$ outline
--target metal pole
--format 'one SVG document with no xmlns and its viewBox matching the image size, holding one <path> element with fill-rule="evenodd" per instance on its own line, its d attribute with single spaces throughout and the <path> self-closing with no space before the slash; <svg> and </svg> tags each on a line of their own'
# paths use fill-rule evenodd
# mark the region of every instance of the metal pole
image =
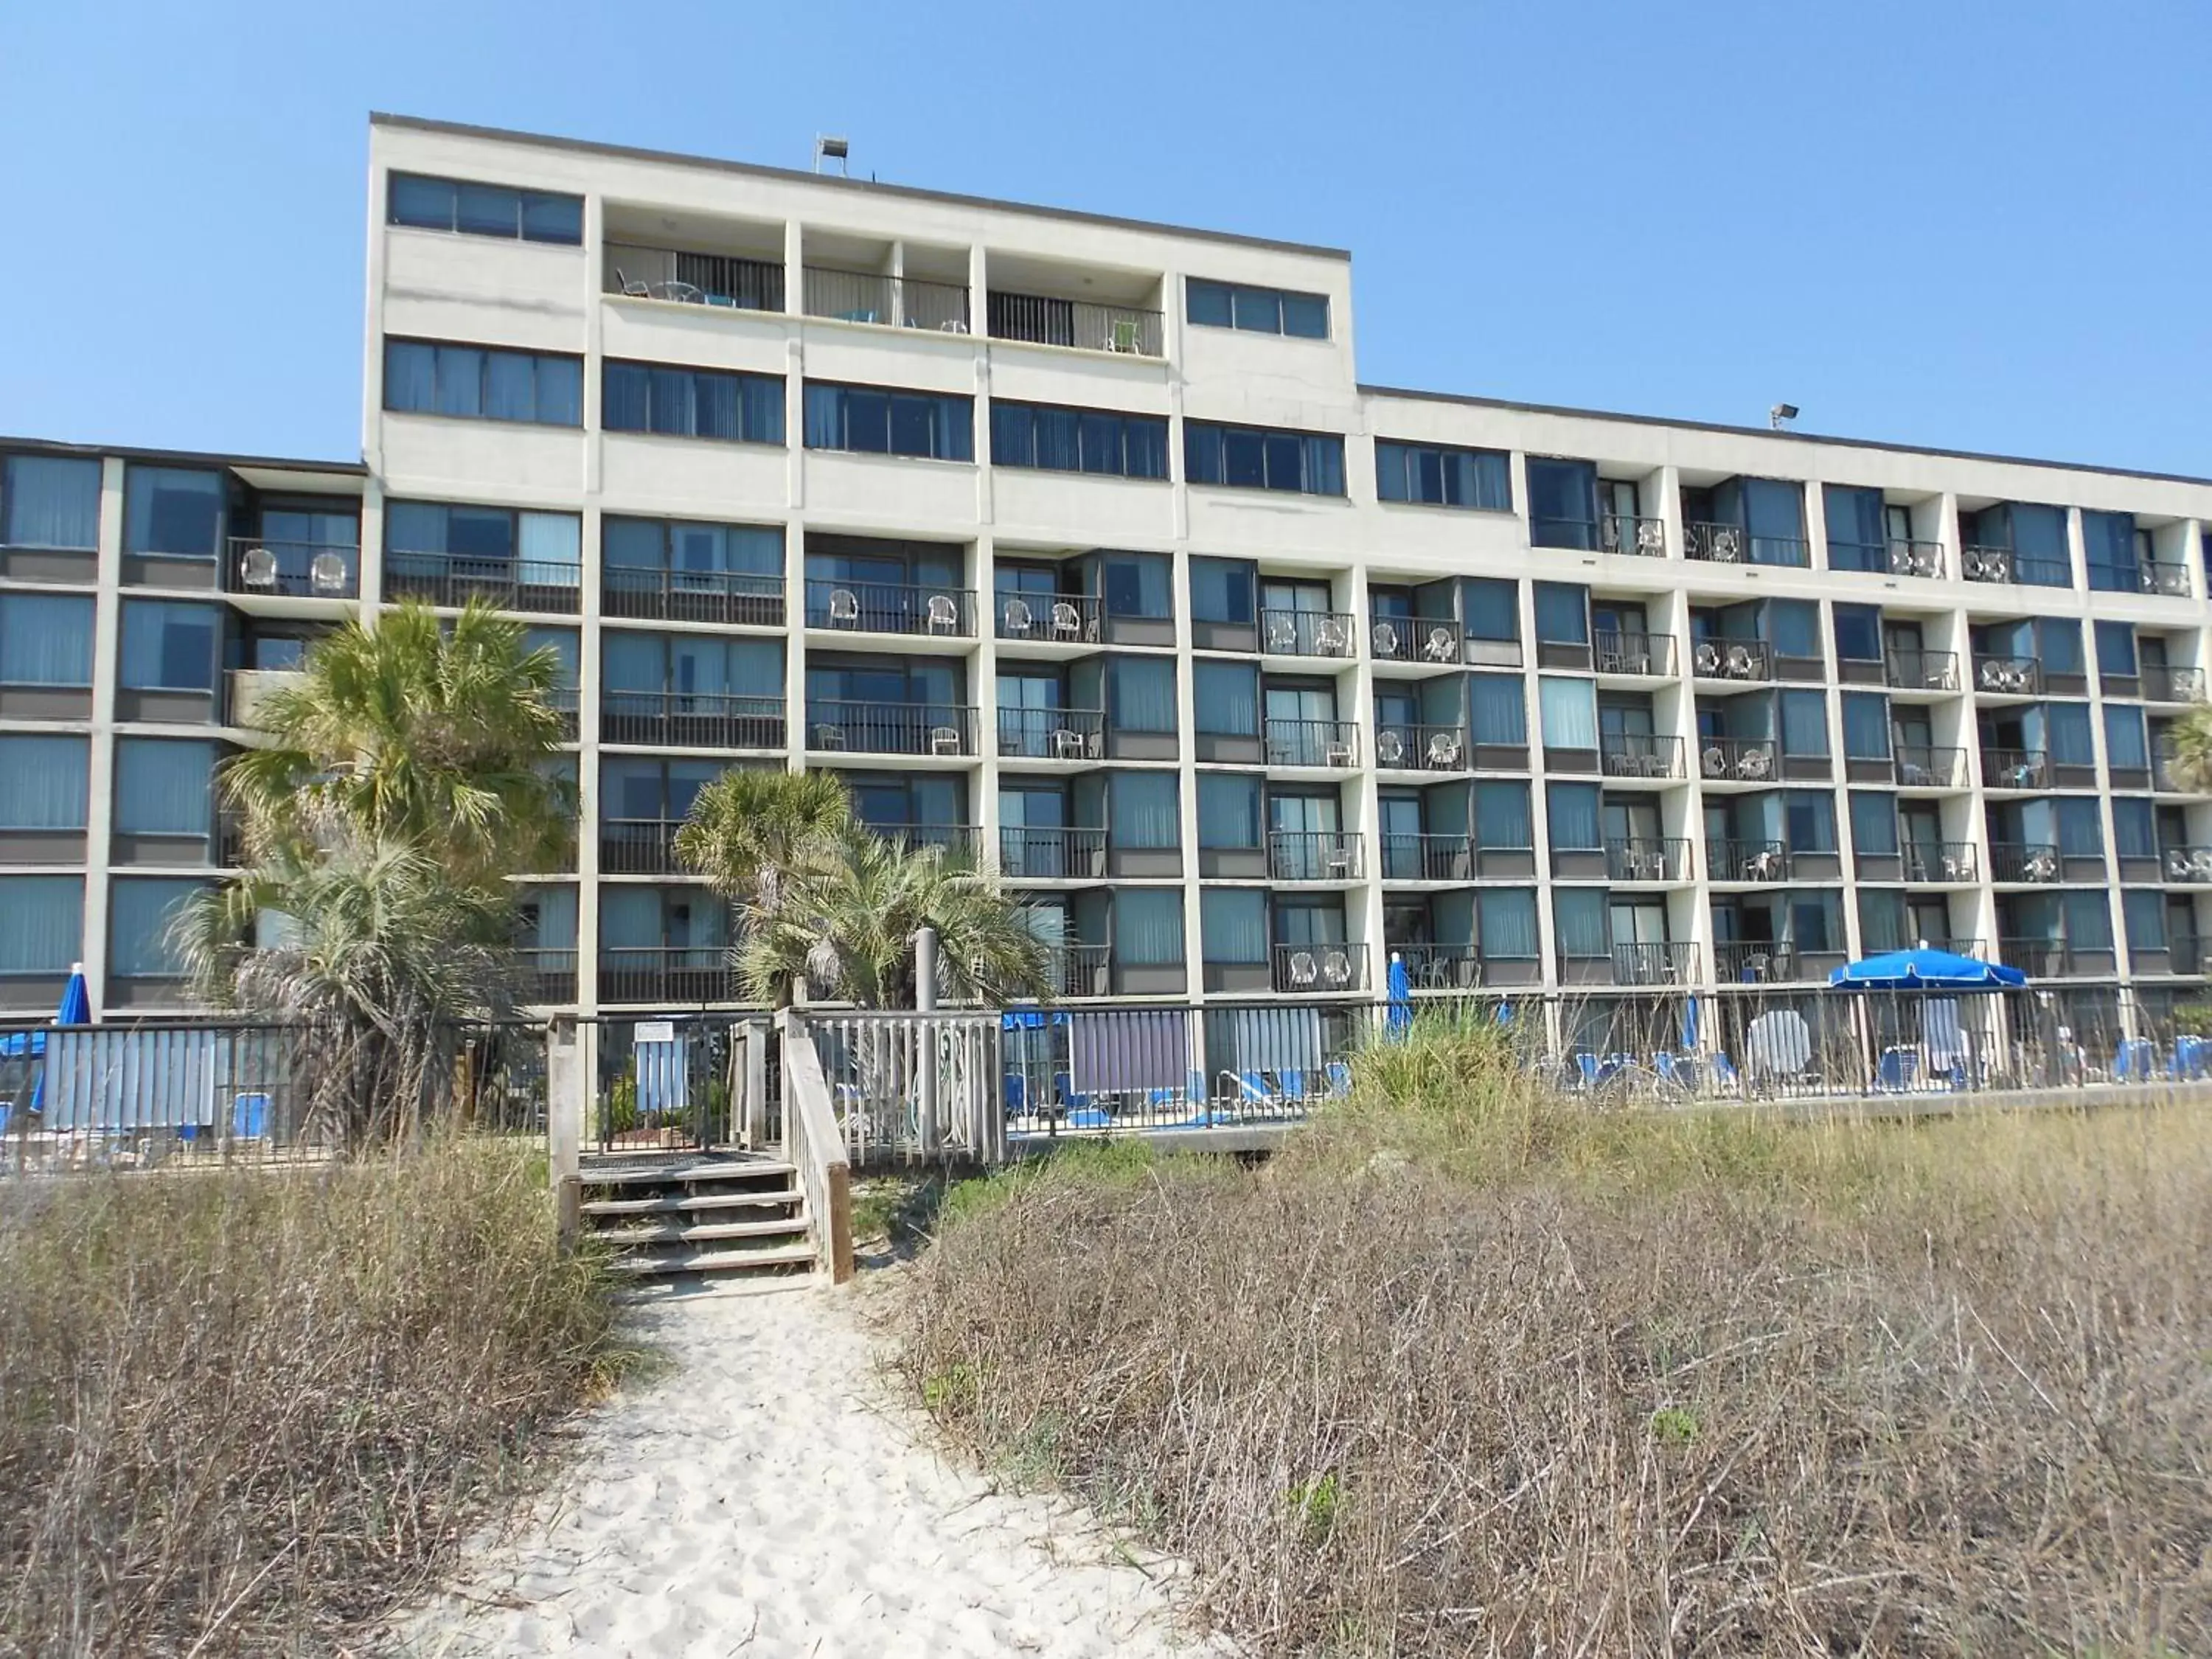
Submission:
<svg viewBox="0 0 2212 1659">
<path fill-rule="evenodd" d="M 918 1021 L 919 1081 L 919 1133 L 922 1155 L 933 1155 L 939 1146 L 936 1022 L 931 1018 L 938 1008 L 939 939 L 935 928 L 925 923 L 915 934 L 916 1010 L 923 1018 Z"/>
</svg>

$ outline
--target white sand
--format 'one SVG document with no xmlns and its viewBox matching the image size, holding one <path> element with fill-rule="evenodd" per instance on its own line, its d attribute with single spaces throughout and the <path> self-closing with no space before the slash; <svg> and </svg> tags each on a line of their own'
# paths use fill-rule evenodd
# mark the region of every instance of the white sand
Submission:
<svg viewBox="0 0 2212 1659">
<path fill-rule="evenodd" d="M 1149 1656 L 1201 1650 L 1172 1626 L 1173 1565 L 1131 1558 L 1072 1505 L 1006 1493 L 979 1473 L 950 1464 L 926 1445 L 927 1424 L 878 1371 L 854 1291 L 810 1290 L 705 1300 L 640 1312 L 641 1333 L 673 1362 L 671 1370 L 590 1415 L 576 1465 L 514 1534 L 473 1546 L 456 1589 L 398 1627 L 396 1651 L 421 1659 L 500 1655 L 876 1659 L 880 1656 Z"/>
</svg>

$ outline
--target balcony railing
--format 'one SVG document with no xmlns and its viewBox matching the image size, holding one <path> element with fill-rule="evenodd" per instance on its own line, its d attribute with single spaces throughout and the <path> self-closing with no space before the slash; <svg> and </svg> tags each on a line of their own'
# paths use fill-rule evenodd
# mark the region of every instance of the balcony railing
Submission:
<svg viewBox="0 0 2212 1659">
<path fill-rule="evenodd" d="M 1387 882 L 1465 882 L 1474 878 L 1474 852 L 1468 837 L 1463 834 L 1385 832 L 1379 836 L 1382 879 Z"/>
<path fill-rule="evenodd" d="M 513 957 L 519 981 L 519 998 L 525 1005 L 550 1006 L 574 1004 L 578 999 L 576 948 L 524 945 L 515 948 Z"/>
<path fill-rule="evenodd" d="M 1262 610 L 1260 613 L 1261 647 L 1266 654 L 1346 659 L 1354 654 L 1356 637 L 1354 618 L 1349 614 L 1284 610 Z"/>
<path fill-rule="evenodd" d="M 1110 947 L 1103 944 L 1059 943 L 1050 946 L 1048 952 L 1048 975 L 1054 994 L 1062 999 L 1103 998 L 1111 994 Z"/>
<path fill-rule="evenodd" d="M 615 875 L 659 875 L 679 872 L 684 868 L 676 856 L 673 840 L 684 820 L 610 818 L 602 820 L 599 831 L 599 860 L 601 873 Z"/>
<path fill-rule="evenodd" d="M 1950 651 L 1888 650 L 1884 654 L 1885 684 L 1894 689 L 1923 690 L 1955 691 L 1958 688 L 1958 654 Z"/>
<path fill-rule="evenodd" d="M 1981 751 L 1983 779 L 1985 788 L 2012 790 L 2039 790 L 2051 787 L 2051 771 L 2047 754 L 2042 750 L 1984 746 Z"/>
<path fill-rule="evenodd" d="M 2060 878 L 2063 863 L 2057 846 L 2040 843 L 1992 842 L 1989 850 L 1992 880 L 2000 883 L 2056 883 Z"/>
<path fill-rule="evenodd" d="M 786 704 L 782 697 L 608 689 L 601 693 L 601 741 L 610 744 L 723 749 L 781 750 L 787 746 Z"/>
<path fill-rule="evenodd" d="M 936 848 L 943 850 L 950 859 L 965 864 L 975 863 L 978 833 L 973 825 L 907 823 L 871 823 L 866 827 L 879 839 L 902 843 L 909 848 Z"/>
<path fill-rule="evenodd" d="M 1974 844 L 1964 842 L 1905 842 L 1900 847 L 1903 878 L 1910 884 L 1970 884 L 1978 880 L 1978 861 Z"/>
<path fill-rule="evenodd" d="M 1604 843 L 1607 879 L 1620 882 L 1682 882 L 1688 878 L 1690 842 L 1685 837 L 1632 837 L 1609 839 Z"/>
<path fill-rule="evenodd" d="M 1799 978 L 1795 946 L 1787 941 L 1744 941 L 1725 940 L 1714 943 L 1717 981 L 1722 984 L 1785 982 Z"/>
<path fill-rule="evenodd" d="M 1893 746 L 1893 763 L 1894 781 L 1904 787 L 1954 788 L 1965 787 L 1965 750 L 1956 747 L 1899 744 Z"/>
<path fill-rule="evenodd" d="M 1386 617 L 1375 619 L 1369 633 L 1374 659 L 1382 661 L 1459 665 L 1464 661 L 1462 628 L 1456 619 L 1425 617 Z"/>
<path fill-rule="evenodd" d="M 1478 947 L 1471 943 L 1449 944 L 1417 943 L 1393 945 L 1389 950 L 1401 957 L 1410 988 L 1428 990 L 1463 990 L 1479 988 L 1482 981 L 1482 963 Z"/>
<path fill-rule="evenodd" d="M 786 622 L 785 580 L 781 574 L 609 566 L 602 571 L 602 610 L 605 616 L 781 628 Z"/>
<path fill-rule="evenodd" d="M 1598 528 L 1599 550 L 1618 555 L 1664 558 L 1668 553 L 1663 521 L 1657 517 L 1607 514 L 1601 517 Z"/>
<path fill-rule="evenodd" d="M 1698 678 L 1753 682 L 1773 678 L 1773 653 L 1766 641 L 1710 638 L 1696 642 L 1692 652 L 1693 674 Z"/>
<path fill-rule="evenodd" d="M 384 569 L 384 597 L 386 601 L 413 598 L 437 606 L 459 607 L 473 599 L 507 611 L 575 615 L 580 611 L 581 565 L 539 560 L 481 557 L 396 550 L 386 551 Z"/>
<path fill-rule="evenodd" d="M 1715 840 L 1707 844 L 1708 878 L 1716 882 L 1742 883 L 1772 883 L 1788 879 L 1791 870 L 1788 844 L 1779 840 Z"/>
<path fill-rule="evenodd" d="M 1375 740 L 1376 763 L 1379 768 L 1406 770 L 1452 771 L 1467 769 L 1468 750 L 1464 732 L 1457 726 L 1390 722 L 1378 723 Z"/>
<path fill-rule="evenodd" d="M 2008 549 L 1968 546 L 1962 550 L 1962 571 L 1966 581 L 2057 587 L 2072 586 L 2072 574 L 2069 561 L 2020 555 Z"/>
<path fill-rule="evenodd" d="M 785 309 L 785 267 L 781 261 L 696 252 L 641 245 L 610 242 L 606 246 L 603 285 L 607 293 L 708 307 L 781 313 Z"/>
<path fill-rule="evenodd" d="M 2172 845 L 2161 848 L 2161 860 L 2165 881 L 2170 884 L 2212 884 L 2212 846 Z"/>
<path fill-rule="evenodd" d="M 1104 754 L 1104 720 L 1101 710 L 1001 708 L 997 711 L 999 753 L 1001 757 L 1070 762 L 1099 759 Z"/>
<path fill-rule="evenodd" d="M 1777 755 L 1775 741 L 1766 738 L 1707 738 L 1699 740 L 1698 775 L 1710 781 L 1766 782 L 1777 776 Z"/>
<path fill-rule="evenodd" d="M 2204 701 L 2206 692 L 2205 672 L 2199 668 L 2144 664 L 2139 672 L 2142 694 L 2146 702 L 2185 703 Z"/>
<path fill-rule="evenodd" d="M 1660 941 L 1616 943 L 1610 949 L 1614 983 L 1621 985 L 1639 986 L 1682 984 L 1695 977 L 1695 948 L 1687 943 Z"/>
<path fill-rule="evenodd" d="M 1278 881 L 1318 882 L 1358 880 L 1364 875 L 1362 839 L 1357 833 L 1337 830 L 1275 830 L 1268 832 L 1267 846 L 1270 878 Z"/>
<path fill-rule="evenodd" d="M 2170 738 L 2155 735 L 2151 745 L 2153 765 L 2153 788 L 2159 793 L 2195 793 L 2203 792 L 2198 783 L 2177 771 L 2177 752 Z"/>
<path fill-rule="evenodd" d="M 2188 567 L 2180 562 L 2151 560 L 2142 562 L 2139 568 L 2140 586 L 2143 592 L 2165 596 L 2188 597 L 2191 592 Z"/>
<path fill-rule="evenodd" d="M 299 670 L 234 669 L 228 672 L 226 725 L 247 729 L 258 724 L 258 712 L 264 701 L 273 693 L 296 689 L 305 683 L 305 672 Z"/>
<path fill-rule="evenodd" d="M 1092 880 L 1103 878 L 1107 872 L 1105 829 L 1097 828 L 1023 826 L 1002 826 L 1000 831 L 1000 860 L 1002 875 L 1012 880 Z"/>
<path fill-rule="evenodd" d="M 988 296 L 988 332 L 993 338 L 1078 348 L 1156 358 L 1164 356 L 1163 314 L 1155 310 L 993 290 Z"/>
<path fill-rule="evenodd" d="M 998 638 L 1061 644 L 1096 643 L 1100 636 L 1100 601 L 1097 595 L 1000 593 L 996 599 L 995 631 Z"/>
<path fill-rule="evenodd" d="M 1271 955 L 1274 989 L 1288 993 L 1343 993 L 1366 988 L 1366 945 L 1354 943 L 1279 944 L 1273 945 Z"/>
<path fill-rule="evenodd" d="M 1996 694 L 2030 696 L 2039 694 L 2043 687 L 2042 666 L 2034 658 L 1975 654 L 1973 680 L 1978 690 Z"/>
<path fill-rule="evenodd" d="M 1944 558 L 1940 543 L 1897 538 L 1878 543 L 1841 542 L 1832 539 L 1828 545 L 1828 564 L 1830 569 L 1940 580 L 1944 573 Z"/>
<path fill-rule="evenodd" d="M 807 628 L 868 633 L 967 637 L 975 634 L 974 593 L 968 589 L 844 581 L 811 578 L 805 584 L 805 622 Z"/>
<path fill-rule="evenodd" d="M 1685 526 L 1686 556 L 1690 559 L 1714 562 L 1804 567 L 1809 564 L 1809 544 L 1802 538 L 1758 535 L 1740 526 L 1692 522 Z"/>
<path fill-rule="evenodd" d="M 973 756 L 976 751 L 975 710 L 970 706 L 891 703 L 837 700 L 809 700 L 806 711 L 806 748 L 819 751 L 846 751 L 939 757 Z"/>
<path fill-rule="evenodd" d="M 238 594 L 333 599 L 358 597 L 359 547 L 354 544 L 295 541 L 246 536 L 230 537 L 223 572 L 224 591 Z"/>
<path fill-rule="evenodd" d="M 1358 766 L 1359 756 L 1358 724 L 1355 721 L 1268 718 L 1265 722 L 1266 761 L 1269 766 L 1349 769 Z"/>
<path fill-rule="evenodd" d="M 577 685 L 557 684 L 545 690 L 542 700 L 546 707 L 556 715 L 562 741 L 577 742 L 580 733 L 580 691 Z"/>
<path fill-rule="evenodd" d="M 2002 937 L 1997 940 L 2000 962 L 2006 965 L 2020 969 L 2032 979 L 2061 976 L 2078 970 L 2074 950 L 2066 941 L 2045 938 Z M 2113 956 L 2109 946 L 2095 953 L 2101 957 L 2100 970 L 2109 972 Z"/>
<path fill-rule="evenodd" d="M 1601 731 L 1600 737 L 1601 767 L 1605 775 L 1621 778 L 1678 779 L 1683 776 L 1682 739 L 1676 735 Z"/>
<path fill-rule="evenodd" d="M 608 947 L 599 952 L 599 999 L 602 1003 L 651 1004 L 671 1007 L 732 1000 L 735 993 L 726 945 L 711 945 L 666 947 Z"/>
<path fill-rule="evenodd" d="M 803 270 L 803 310 L 809 317 L 957 334 L 970 332 L 969 289 L 961 284 L 809 266 Z"/>
<path fill-rule="evenodd" d="M 1675 672 L 1675 642 L 1672 635 L 1600 631 L 1594 635 L 1595 672 L 1603 674 L 1629 675 L 1671 678 Z"/>
</svg>

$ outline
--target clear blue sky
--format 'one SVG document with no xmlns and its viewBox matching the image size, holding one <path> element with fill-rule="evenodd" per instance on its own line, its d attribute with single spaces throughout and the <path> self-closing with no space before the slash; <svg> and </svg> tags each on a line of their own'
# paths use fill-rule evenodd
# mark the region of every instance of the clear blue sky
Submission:
<svg viewBox="0 0 2212 1659">
<path fill-rule="evenodd" d="M 1361 372 L 1369 382 L 1754 424 L 1777 399 L 1801 404 L 1806 430 L 2212 475 L 2211 8 L 2185 0 L 1500 0 L 1425 5 L 1222 0 L 856 5 L 823 0 L 377 4 L 12 3 L 0 23 L 0 432 L 118 442 L 337 457 L 358 453 L 366 113 L 374 109 L 799 167 L 819 129 L 850 134 L 856 168 L 886 180 L 1352 248 Z"/>
</svg>

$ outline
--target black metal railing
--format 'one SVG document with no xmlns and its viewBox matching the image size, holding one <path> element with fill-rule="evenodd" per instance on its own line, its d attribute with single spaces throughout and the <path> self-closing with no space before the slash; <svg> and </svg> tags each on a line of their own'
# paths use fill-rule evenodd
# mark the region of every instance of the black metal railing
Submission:
<svg viewBox="0 0 2212 1659">
<path fill-rule="evenodd" d="M 2021 790 L 2043 789 L 2051 786 L 2051 770 L 2047 754 L 2042 750 L 1984 745 L 1981 753 L 1984 787 L 1994 789 Z"/>
<path fill-rule="evenodd" d="M 1685 837 L 1628 837 L 1607 839 L 1604 848 L 1607 879 L 1620 882 L 1682 882 L 1688 878 L 1690 842 Z"/>
<path fill-rule="evenodd" d="M 1385 832 L 1378 836 L 1382 879 L 1387 882 L 1462 882 L 1473 879 L 1475 856 L 1468 837 L 1465 834 Z"/>
<path fill-rule="evenodd" d="M 999 832 L 1000 873 L 1011 880 L 1096 880 L 1105 877 L 1107 838 L 1105 829 L 1079 827 L 1002 826 Z"/>
<path fill-rule="evenodd" d="M 1601 515 L 1598 526 L 1598 550 L 1616 555 L 1664 558 L 1668 552 L 1663 521 L 1658 517 L 1609 514 Z"/>
<path fill-rule="evenodd" d="M 1610 951 L 1614 983 L 1632 986 L 1681 984 L 1695 977 L 1695 948 L 1686 942 L 1656 941 L 1615 943 Z"/>
<path fill-rule="evenodd" d="M 1055 943 L 1048 949 L 1047 973 L 1054 995 L 1068 999 L 1099 998 L 1112 994 L 1110 947 L 1105 944 Z"/>
<path fill-rule="evenodd" d="M 1470 943 L 1403 943 L 1389 948 L 1401 959 L 1409 987 L 1418 990 L 1467 990 L 1481 986 L 1483 963 L 1478 946 Z"/>
<path fill-rule="evenodd" d="M 1267 654 L 1346 659 L 1355 653 L 1355 620 L 1350 614 L 1287 610 L 1262 610 L 1260 613 L 1261 649 Z"/>
<path fill-rule="evenodd" d="M 1829 541 L 1828 566 L 1829 569 L 1941 580 L 1946 566 L 1940 542 L 1893 538 L 1879 543 Z"/>
<path fill-rule="evenodd" d="M 1097 595 L 1001 593 L 996 596 L 995 631 L 998 638 L 1061 644 L 1096 643 L 1100 638 L 1100 600 Z"/>
<path fill-rule="evenodd" d="M 1274 989 L 1289 993 L 1337 993 L 1366 988 L 1366 946 L 1361 943 L 1275 944 L 1270 951 Z"/>
<path fill-rule="evenodd" d="M 1072 762 L 1099 759 L 1104 753 L 1104 716 L 1101 710 L 1018 708 L 1001 708 L 997 711 L 999 753 L 1001 757 Z"/>
<path fill-rule="evenodd" d="M 1357 880 L 1364 877 L 1362 839 L 1357 833 L 1340 830 L 1273 830 L 1267 833 L 1269 876 L 1274 880 L 1298 882 Z"/>
<path fill-rule="evenodd" d="M 1809 543 L 1802 538 L 1779 537 L 1754 533 L 1741 526 L 1709 523 L 1691 523 L 1685 526 L 1686 556 L 1690 559 L 1714 562 L 1804 567 L 1809 565 Z"/>
<path fill-rule="evenodd" d="M 1601 731 L 1600 734 L 1601 769 L 1607 776 L 1622 778 L 1676 779 L 1683 776 L 1682 739 L 1677 735 Z"/>
<path fill-rule="evenodd" d="M 1375 618 L 1370 629 L 1370 642 L 1375 659 L 1384 661 L 1458 665 L 1465 659 L 1461 623 L 1451 618 L 1395 617 Z"/>
<path fill-rule="evenodd" d="M 2164 880 L 2172 884 L 2212 884 L 2212 846 L 2186 845 L 2169 845 L 2160 848 Z"/>
<path fill-rule="evenodd" d="M 844 581 L 809 577 L 805 587 L 805 624 L 807 628 L 885 634 L 966 637 L 975 634 L 974 592 L 963 588 Z"/>
<path fill-rule="evenodd" d="M 473 599 L 507 611 L 575 615 L 580 611 L 581 565 L 542 560 L 493 558 L 392 550 L 386 554 L 383 586 L 386 601 L 413 598 L 437 606 L 459 607 Z"/>
<path fill-rule="evenodd" d="M 884 703 L 854 701 L 809 699 L 806 710 L 806 746 L 809 750 L 945 757 L 971 756 L 976 752 L 975 708 L 958 705 Z"/>
<path fill-rule="evenodd" d="M 598 956 L 598 999 L 603 1003 L 646 1003 L 671 1007 L 733 1000 L 734 988 L 726 945 L 714 944 L 683 946 L 602 948 Z"/>
<path fill-rule="evenodd" d="M 1973 659 L 1973 678 L 1977 690 L 2003 695 L 2039 695 L 2043 689 L 2042 665 L 2033 658 L 1976 653 Z"/>
<path fill-rule="evenodd" d="M 1892 649 L 1884 653 L 1885 683 L 1893 689 L 1950 691 L 1958 690 L 1958 659 L 1955 652 Z"/>
<path fill-rule="evenodd" d="M 1375 739 L 1376 764 L 1387 769 L 1450 771 L 1467 769 L 1468 751 L 1465 732 L 1457 725 L 1430 725 L 1394 721 L 1378 722 Z"/>
<path fill-rule="evenodd" d="M 2139 585 L 2142 592 L 2166 596 L 2188 597 L 2191 591 L 2188 568 L 2183 562 L 2149 560 L 2142 562 L 2139 567 Z"/>
<path fill-rule="evenodd" d="M 803 269 L 803 312 L 810 317 L 956 334 L 970 332 L 969 295 L 965 284 L 810 266 Z"/>
<path fill-rule="evenodd" d="M 361 551 L 356 544 L 284 540 L 248 536 L 232 536 L 222 571 L 224 591 L 244 595 L 344 599 L 357 596 Z"/>
<path fill-rule="evenodd" d="M 611 241 L 605 245 L 603 283 L 605 293 L 721 308 L 781 312 L 785 309 L 785 268 L 781 261 L 702 252 Z"/>
<path fill-rule="evenodd" d="M 1675 672 L 1675 641 L 1672 635 L 1638 632 L 1600 631 L 1594 635 L 1594 665 L 1598 673 L 1672 678 Z"/>
<path fill-rule="evenodd" d="M 974 865 L 978 843 L 976 829 L 972 825 L 909 823 L 871 823 L 866 827 L 879 839 L 902 843 L 910 848 L 934 848 L 943 850 L 951 860 L 964 864 Z"/>
<path fill-rule="evenodd" d="M 2001 883 L 2052 883 L 2059 880 L 2063 865 L 2058 847 L 2045 843 L 1992 842 L 1989 848 L 1991 880 Z"/>
<path fill-rule="evenodd" d="M 1705 738 L 1698 741 L 1698 775 L 1711 781 L 1767 782 L 1777 776 L 1777 745 L 1771 738 Z"/>
<path fill-rule="evenodd" d="M 2073 949 L 2065 940 L 2045 938 L 2001 937 L 1997 942 L 2000 962 L 2006 965 L 2020 969 L 2032 979 L 2058 976 L 2077 970 Z M 2105 958 L 2102 966 L 2109 972 L 2112 952 L 2108 948 L 2099 953 Z"/>
<path fill-rule="evenodd" d="M 785 699 L 773 696 L 608 689 L 601 693 L 601 741 L 610 744 L 726 749 L 781 750 L 787 742 Z"/>
<path fill-rule="evenodd" d="M 701 571 L 609 565 L 602 568 L 601 609 L 609 617 L 775 627 L 786 623 L 785 580 L 782 575 L 720 571 Z"/>
<path fill-rule="evenodd" d="M 1904 787 L 1951 788 L 1965 787 L 1965 750 L 1958 747 L 1899 743 L 1893 745 L 1892 760 L 1893 781 Z"/>
<path fill-rule="evenodd" d="M 617 875 L 662 875 L 683 871 L 673 844 L 684 821 L 656 818 L 603 818 L 599 829 L 599 862 L 601 873 Z"/>
<path fill-rule="evenodd" d="M 1976 848 L 1972 843 L 1965 842 L 1917 842 L 1907 840 L 1900 845 L 1903 877 L 1905 882 L 1917 884 L 1949 884 L 1972 883 L 1978 879 Z"/>
<path fill-rule="evenodd" d="M 2206 694 L 2206 678 L 2202 668 L 2144 664 L 2139 672 L 2142 694 L 2146 702 L 2186 703 L 2203 701 Z"/>
<path fill-rule="evenodd" d="M 1698 641 L 1692 648 L 1692 668 L 1695 678 L 1741 681 L 1763 681 L 1773 678 L 1773 651 L 1765 641 L 1710 638 Z"/>
<path fill-rule="evenodd" d="M 1145 308 L 992 290 L 988 295 L 987 312 L 989 336 L 998 339 L 1076 348 L 1157 358 L 1164 356 L 1164 319 L 1159 312 Z"/>
<path fill-rule="evenodd" d="M 1266 763 L 1279 767 L 1320 767 L 1346 769 L 1358 765 L 1359 757 L 1358 723 L 1355 721 L 1268 718 L 1265 722 Z"/>
<path fill-rule="evenodd" d="M 2072 586 L 2072 573 L 2069 561 L 2017 554 L 2010 549 L 1968 546 L 1962 550 L 1962 573 L 1966 581 L 2057 587 Z"/>
<path fill-rule="evenodd" d="M 555 947 L 526 945 L 515 947 L 514 957 L 521 1001 L 529 1006 L 554 1006 L 573 1004 L 578 1000 L 578 951 L 574 946 Z"/>
<path fill-rule="evenodd" d="M 1716 980 L 1720 984 L 1785 982 L 1800 977 L 1795 947 L 1787 941 L 1721 940 L 1714 943 Z"/>
<path fill-rule="evenodd" d="M 1778 840 L 1751 840 L 1718 839 L 1707 843 L 1707 865 L 1709 878 L 1716 882 L 1742 883 L 1771 883 L 1787 879 L 1790 873 L 1790 855 L 1787 843 Z"/>
</svg>

